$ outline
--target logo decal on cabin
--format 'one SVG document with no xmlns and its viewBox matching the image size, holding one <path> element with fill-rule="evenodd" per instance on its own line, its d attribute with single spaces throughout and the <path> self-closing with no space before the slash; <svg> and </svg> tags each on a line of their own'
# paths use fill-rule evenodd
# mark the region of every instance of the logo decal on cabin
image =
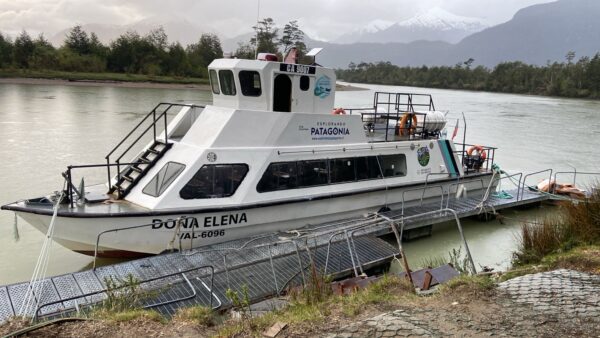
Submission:
<svg viewBox="0 0 600 338">
<path fill-rule="evenodd" d="M 350 129 L 346 127 L 346 123 L 344 122 L 322 121 L 324 122 L 317 122 L 315 126 L 314 126 L 309 129 L 301 126 L 300 130 L 304 130 L 309 131 L 312 138 L 312 140 L 337 140 L 344 139 L 345 135 L 350 135 Z"/>
<path fill-rule="evenodd" d="M 422 147 L 417 150 L 418 161 L 421 166 L 423 166 L 423 167 L 428 165 L 430 160 L 430 153 L 428 147 Z"/>
<path fill-rule="evenodd" d="M 213 152 L 209 152 L 207 155 L 207 160 L 210 162 L 215 162 L 217 159 L 217 155 Z"/>
<path fill-rule="evenodd" d="M 319 97 L 323 99 L 324 98 L 330 95 L 332 87 L 331 81 L 329 77 L 324 75 L 319 78 L 316 82 L 315 86 L 314 95 Z"/>
</svg>

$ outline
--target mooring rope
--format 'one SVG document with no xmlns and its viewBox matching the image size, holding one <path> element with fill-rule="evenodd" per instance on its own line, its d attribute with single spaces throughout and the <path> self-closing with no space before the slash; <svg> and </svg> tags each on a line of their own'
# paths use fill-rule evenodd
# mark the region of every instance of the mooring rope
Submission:
<svg viewBox="0 0 600 338">
<path fill-rule="evenodd" d="M 46 275 L 52 246 L 56 220 L 60 203 L 64 196 L 67 181 L 65 180 L 60 196 L 56 201 L 53 207 L 53 215 L 51 220 L 35 267 L 24 299 L 18 312 L 18 315 L 25 316 L 31 311 L 35 311 L 40 304 L 42 298 L 35 295 L 40 295 L 43 287 L 43 280 Z"/>
</svg>

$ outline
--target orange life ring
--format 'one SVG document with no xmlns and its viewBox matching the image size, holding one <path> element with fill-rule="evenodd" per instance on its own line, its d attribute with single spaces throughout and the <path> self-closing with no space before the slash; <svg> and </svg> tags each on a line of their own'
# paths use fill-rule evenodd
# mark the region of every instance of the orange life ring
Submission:
<svg viewBox="0 0 600 338">
<path fill-rule="evenodd" d="M 487 154 L 483 147 L 480 145 L 473 145 L 475 146 L 471 146 L 467 151 L 467 155 L 471 156 L 474 151 L 477 150 L 477 152 L 482 160 L 485 160 L 487 158 Z"/>
<path fill-rule="evenodd" d="M 337 108 L 333 110 L 332 109 L 332 114 L 335 115 L 345 115 L 346 113 L 344 109 L 342 108 Z"/>
<path fill-rule="evenodd" d="M 395 133 L 400 135 L 404 137 L 405 133 L 410 134 L 414 134 L 416 130 L 417 126 L 417 118 L 416 114 L 407 112 L 402 117 L 397 126 L 398 131 Z M 407 128 L 403 127 L 407 124 L 409 117 L 412 116 L 412 122 L 409 128 Z"/>
</svg>

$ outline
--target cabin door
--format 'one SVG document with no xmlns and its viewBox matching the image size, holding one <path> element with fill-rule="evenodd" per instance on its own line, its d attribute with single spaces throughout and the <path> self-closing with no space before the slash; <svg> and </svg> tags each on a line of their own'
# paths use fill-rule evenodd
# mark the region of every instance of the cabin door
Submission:
<svg viewBox="0 0 600 338">
<path fill-rule="evenodd" d="M 293 78 L 292 101 L 292 112 L 301 112 L 310 113 L 314 112 L 314 97 L 313 93 L 315 80 L 313 76 L 305 75 L 294 75 Z"/>
<path fill-rule="evenodd" d="M 273 94 L 273 111 L 282 112 L 291 112 L 292 104 L 292 81 L 287 74 L 277 74 L 275 77 L 273 87 L 274 85 Z"/>
</svg>

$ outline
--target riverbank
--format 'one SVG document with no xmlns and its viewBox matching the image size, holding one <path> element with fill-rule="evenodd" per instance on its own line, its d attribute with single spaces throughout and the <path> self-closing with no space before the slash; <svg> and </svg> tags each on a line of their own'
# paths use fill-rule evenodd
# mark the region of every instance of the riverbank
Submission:
<svg viewBox="0 0 600 338">
<path fill-rule="evenodd" d="M 54 85 L 85 86 L 90 86 L 94 87 L 103 86 L 107 86 L 127 88 L 146 88 L 169 89 L 191 89 L 210 90 L 210 85 L 208 79 L 198 78 L 177 77 L 165 76 L 152 76 L 137 74 L 105 73 L 81 73 L 49 71 L 28 71 L 0 69 L 0 84 Z M 336 91 L 354 91 L 367 90 L 369 89 L 345 84 L 336 83 Z"/>
</svg>

